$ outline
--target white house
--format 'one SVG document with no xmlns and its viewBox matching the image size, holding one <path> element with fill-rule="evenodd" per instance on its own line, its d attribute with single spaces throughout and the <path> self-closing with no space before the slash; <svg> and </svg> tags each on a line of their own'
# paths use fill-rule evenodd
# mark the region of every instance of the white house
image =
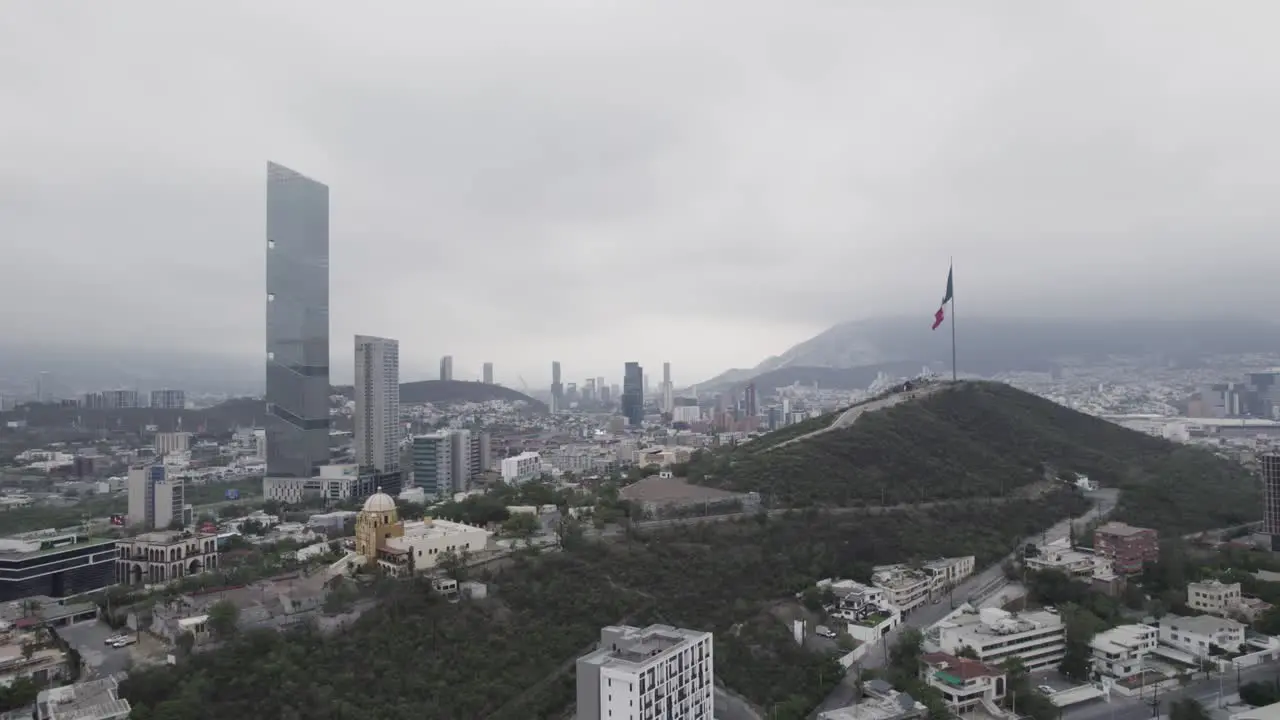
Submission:
<svg viewBox="0 0 1280 720">
<path fill-rule="evenodd" d="M 1123 679 L 1139 673 L 1143 668 L 1146 655 L 1155 649 L 1158 643 L 1159 631 L 1156 627 L 1143 624 L 1132 624 L 1120 626 L 1098 634 L 1090 641 L 1091 655 L 1091 665 L 1094 672 L 1100 675 L 1117 679 Z"/>
<path fill-rule="evenodd" d="M 1235 651 L 1245 640 L 1245 625 L 1232 619 L 1205 615 L 1190 617 L 1167 615 L 1160 619 L 1159 634 L 1159 642 L 1199 658 L 1209 657 L 1211 646 L 1216 646 L 1225 650 Z"/>
<path fill-rule="evenodd" d="M 837 604 L 830 612 L 832 618 L 842 620 L 848 625 L 848 633 L 853 639 L 863 642 L 878 642 L 883 636 L 901 623 L 901 614 L 897 608 L 888 602 L 885 590 L 877 587 L 869 587 L 852 580 L 823 580 L 817 584 L 819 588 L 830 589 L 837 598 Z"/>
<path fill-rule="evenodd" d="M 1203 582 L 1192 582 L 1187 585 L 1187 604 L 1191 609 L 1215 615 L 1226 616 L 1240 607 L 1242 599 L 1240 583 L 1223 583 L 1217 580 L 1210 580 Z"/>
</svg>

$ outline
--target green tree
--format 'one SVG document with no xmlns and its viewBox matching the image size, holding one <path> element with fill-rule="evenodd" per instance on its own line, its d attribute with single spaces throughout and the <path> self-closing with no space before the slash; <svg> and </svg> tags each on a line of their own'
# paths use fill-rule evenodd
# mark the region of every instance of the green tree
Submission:
<svg viewBox="0 0 1280 720">
<path fill-rule="evenodd" d="M 1170 705 L 1169 712 L 1169 716 L 1170 720 L 1209 720 L 1210 716 L 1204 707 L 1194 698 L 1187 697 L 1173 701 Z"/>
<path fill-rule="evenodd" d="M 460 551 L 448 550 L 440 554 L 437 560 L 437 564 L 448 576 L 460 583 L 468 581 L 470 556 L 469 552 L 465 548 Z"/>
<path fill-rule="evenodd" d="M 540 527 L 539 520 L 535 515 L 528 513 L 521 512 L 513 514 L 503 523 L 502 528 L 504 533 L 510 536 L 518 538 L 527 538 L 531 537 L 539 531 Z"/>
<path fill-rule="evenodd" d="M 184 657 L 190 655 L 195 645 L 195 637 L 190 631 L 184 631 L 177 636 L 175 640 L 175 645 L 180 655 Z"/>
<path fill-rule="evenodd" d="M 239 616 L 239 608 L 228 600 L 221 600 L 214 603 L 209 607 L 207 624 L 213 634 L 220 639 L 230 638 L 236 633 Z"/>
</svg>

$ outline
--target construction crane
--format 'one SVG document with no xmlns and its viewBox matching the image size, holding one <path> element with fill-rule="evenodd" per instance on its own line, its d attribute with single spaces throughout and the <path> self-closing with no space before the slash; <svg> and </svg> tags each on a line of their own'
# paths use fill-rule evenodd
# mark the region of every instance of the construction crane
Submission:
<svg viewBox="0 0 1280 720">
<path fill-rule="evenodd" d="M 522 376 L 518 375 L 518 379 L 522 386 L 523 391 L 527 394 L 529 390 L 529 386 Z"/>
</svg>

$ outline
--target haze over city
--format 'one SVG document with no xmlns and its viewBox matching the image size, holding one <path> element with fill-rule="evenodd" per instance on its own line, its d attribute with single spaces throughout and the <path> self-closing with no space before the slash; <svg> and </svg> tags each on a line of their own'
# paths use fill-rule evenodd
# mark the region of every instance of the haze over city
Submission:
<svg viewBox="0 0 1280 720">
<path fill-rule="evenodd" d="M 620 378 L 623 360 L 639 360 L 653 373 L 667 360 L 684 384 L 757 362 L 844 320 L 899 314 L 926 330 L 943 290 L 949 256 L 955 256 L 959 313 L 1030 316 L 1248 314 L 1267 304 L 1279 255 L 1273 178 L 1280 65 L 1269 31 L 1280 12 L 1274 4 L 928 3 L 632 3 L 590 7 L 575 3 L 219 3 L 203 6 L 141 1 L 116 3 L 13 3 L 0 30 L 0 75 L 11 99 L 0 122 L 0 218 L 9 272 L 0 288 L 0 331 L 32 347 L 202 353 L 240 359 L 258 373 L 263 343 L 264 161 L 276 159 L 332 187 L 331 334 L 334 382 L 350 378 L 352 335 L 371 333 L 400 339 L 405 380 L 434 377 L 440 355 L 454 355 L 459 379 L 478 378 L 482 362 L 494 362 L 499 383 L 546 385 L 552 359 L 564 362 L 566 376 Z"/>
</svg>

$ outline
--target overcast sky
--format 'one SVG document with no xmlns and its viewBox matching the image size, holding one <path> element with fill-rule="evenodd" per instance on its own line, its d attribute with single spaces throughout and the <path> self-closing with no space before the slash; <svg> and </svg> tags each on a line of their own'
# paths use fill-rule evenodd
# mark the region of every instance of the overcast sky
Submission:
<svg viewBox="0 0 1280 720">
<path fill-rule="evenodd" d="M 405 380 L 428 376 L 449 352 L 459 378 L 478 377 L 482 361 L 494 361 L 499 381 L 546 385 L 551 359 L 563 361 L 567 381 L 600 374 L 619 382 L 624 360 L 640 360 L 656 378 L 663 360 L 672 361 L 677 382 L 698 382 L 730 366 L 749 366 L 842 320 L 888 314 L 919 315 L 925 328 L 942 294 L 949 255 L 955 255 L 960 312 L 1017 314 L 1168 313 L 1275 307 L 1280 228 L 1280 52 L 1273 37 L 1280 15 L 1278 2 L 1050 2 L 763 0 L 264 1 L 18 0 L 4 3 L 0 34 L 0 243 L 0 334 L 69 345 L 102 342 L 150 350 L 201 346 L 258 363 L 263 352 L 265 163 L 273 159 L 331 185 L 331 325 L 335 382 L 349 378 L 353 333 L 400 338 Z"/>
</svg>

